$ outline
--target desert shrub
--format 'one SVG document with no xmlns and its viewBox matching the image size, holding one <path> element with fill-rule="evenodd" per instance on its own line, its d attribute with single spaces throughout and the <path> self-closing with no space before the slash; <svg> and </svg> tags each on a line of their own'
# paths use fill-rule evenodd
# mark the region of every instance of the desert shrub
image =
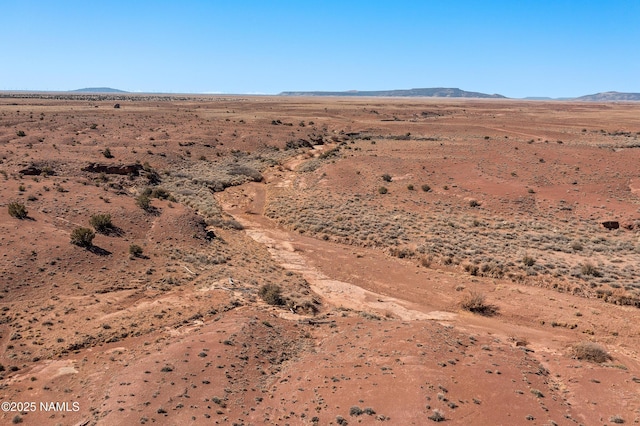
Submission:
<svg viewBox="0 0 640 426">
<path fill-rule="evenodd" d="M 358 406 L 351 406 L 349 414 L 352 416 L 358 416 L 362 414 L 363 414 L 363 410 Z"/>
<path fill-rule="evenodd" d="M 533 257 L 527 255 L 523 257 L 522 261 L 525 266 L 530 267 L 534 265 L 536 261 Z"/>
<path fill-rule="evenodd" d="M 478 266 L 474 264 L 467 264 L 464 266 L 464 270 L 473 276 L 477 276 L 480 270 L 479 266 Z"/>
<path fill-rule="evenodd" d="M 386 182 L 392 182 L 392 176 L 386 173 L 382 175 L 382 180 Z"/>
<path fill-rule="evenodd" d="M 319 156 L 318 158 L 323 160 L 326 159 L 333 157 L 337 157 L 339 153 L 339 147 L 335 147 L 327 151 L 322 152 Z"/>
<path fill-rule="evenodd" d="M 620 416 L 618 415 L 614 415 L 616 416 L 611 416 L 609 419 L 610 422 L 617 424 L 621 424 L 625 423 L 624 419 Z"/>
<path fill-rule="evenodd" d="M 136 205 L 144 210 L 148 212 L 152 210 L 151 202 L 151 198 L 147 195 L 143 193 L 136 198 Z"/>
<path fill-rule="evenodd" d="M 486 302 L 484 294 L 476 292 L 470 292 L 465 295 L 460 303 L 462 309 L 475 313 L 488 316 L 496 314 L 498 310 L 496 306 L 488 304 Z"/>
<path fill-rule="evenodd" d="M 234 165 L 229 168 L 228 173 L 231 175 L 241 175 L 245 176 L 251 180 L 255 182 L 260 182 L 264 180 L 263 175 L 259 171 L 248 166 L 242 165 Z"/>
<path fill-rule="evenodd" d="M 602 363 L 608 361 L 612 359 L 611 355 L 607 352 L 605 348 L 598 344 L 593 342 L 586 341 L 575 344 L 572 348 L 573 357 L 580 360 L 584 360 L 596 363 Z"/>
<path fill-rule="evenodd" d="M 409 258 L 414 256 L 415 254 L 414 250 L 411 249 L 407 247 L 401 248 L 392 247 L 389 251 L 391 255 L 400 258 Z"/>
<path fill-rule="evenodd" d="M 271 305 L 278 306 L 284 305 L 285 301 L 282 296 L 282 290 L 277 284 L 273 284 L 269 283 L 262 286 L 259 290 L 259 296 L 267 303 Z"/>
<path fill-rule="evenodd" d="M 424 192 L 428 192 L 432 190 L 431 189 L 430 185 L 426 184 L 423 184 L 421 187 L 421 188 Z"/>
<path fill-rule="evenodd" d="M 20 137 L 25 137 L 26 135 L 26 133 L 22 130 L 20 130 L 16 132 L 17 136 Z"/>
<path fill-rule="evenodd" d="M 407 187 L 408 190 L 412 191 L 414 190 L 414 186 L 413 184 L 409 184 Z"/>
<path fill-rule="evenodd" d="M 531 394 L 539 398 L 543 398 L 544 397 L 544 393 L 537 389 L 532 389 L 534 388 L 530 389 Z"/>
<path fill-rule="evenodd" d="M 469 206 L 473 208 L 475 207 L 479 207 L 480 205 L 480 204 L 477 200 L 473 199 L 469 201 Z"/>
<path fill-rule="evenodd" d="M 96 214 L 91 216 L 89 222 L 92 227 L 99 233 L 105 233 L 113 227 L 110 213 L 105 214 L 101 213 L 102 214 Z"/>
<path fill-rule="evenodd" d="M 74 229 L 71 234 L 71 243 L 77 245 L 81 247 L 92 247 L 92 242 L 95 236 L 94 231 L 89 228 L 80 227 Z"/>
<path fill-rule="evenodd" d="M 150 185 L 155 185 L 161 182 L 161 178 L 158 172 L 147 162 L 146 161 L 143 165 L 143 169 L 145 173 L 145 175 Z"/>
<path fill-rule="evenodd" d="M 581 272 L 583 275 L 587 275 L 595 277 L 601 277 L 602 275 L 600 271 L 598 270 L 596 266 L 588 262 L 581 266 Z"/>
<path fill-rule="evenodd" d="M 102 153 L 105 158 L 110 158 L 108 159 L 114 158 L 113 154 L 111 153 L 110 148 L 106 147 L 102 152 Z"/>
<path fill-rule="evenodd" d="M 131 244 L 129 247 L 129 251 L 130 255 L 135 257 L 139 257 L 141 256 L 143 252 L 143 248 L 140 246 L 136 244 Z"/>
<path fill-rule="evenodd" d="M 382 186 L 378 188 L 378 193 L 381 194 L 386 194 L 388 193 L 388 189 L 386 187 Z"/>
<path fill-rule="evenodd" d="M 244 226 L 240 223 L 234 219 L 225 220 L 221 218 L 209 218 L 204 222 L 208 225 L 218 227 L 225 229 L 243 230 Z"/>
<path fill-rule="evenodd" d="M 437 410 L 439 409 L 434 409 L 432 415 L 427 418 L 435 422 L 441 422 L 445 420 L 445 418 L 441 411 Z"/>
<path fill-rule="evenodd" d="M 26 209 L 25 205 L 17 201 L 13 201 L 15 202 L 10 202 L 8 205 L 8 211 L 10 215 L 11 216 L 15 218 L 21 219 L 25 219 L 27 217 L 28 213 L 27 209 Z"/>
<path fill-rule="evenodd" d="M 153 198 L 164 199 L 162 200 L 172 198 L 171 193 L 165 189 L 163 188 L 154 188 L 154 189 L 150 191 L 147 195 Z"/>
</svg>

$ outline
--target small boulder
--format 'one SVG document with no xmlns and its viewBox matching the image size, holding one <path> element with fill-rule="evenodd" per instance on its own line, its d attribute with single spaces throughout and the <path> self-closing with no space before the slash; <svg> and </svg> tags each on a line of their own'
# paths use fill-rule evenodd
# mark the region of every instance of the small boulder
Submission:
<svg viewBox="0 0 640 426">
<path fill-rule="evenodd" d="M 601 223 L 606 229 L 611 230 L 619 229 L 620 225 L 621 224 L 617 221 L 605 221 Z"/>
<path fill-rule="evenodd" d="M 20 174 L 27 176 L 37 176 L 42 174 L 42 169 L 34 165 L 31 165 L 19 171 Z"/>
</svg>

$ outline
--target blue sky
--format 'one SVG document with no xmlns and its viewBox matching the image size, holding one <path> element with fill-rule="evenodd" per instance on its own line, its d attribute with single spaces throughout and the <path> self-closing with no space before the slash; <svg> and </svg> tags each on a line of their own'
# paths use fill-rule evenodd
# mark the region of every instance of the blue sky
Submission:
<svg viewBox="0 0 640 426">
<path fill-rule="evenodd" d="M 129 91 L 189 93 L 255 93 L 274 94 L 288 90 L 368 90 L 451 87 L 515 97 L 536 96 L 577 96 L 604 91 L 640 92 L 640 0 L 593 1 L 589 0 L 431 1 L 266 1 L 145 1 L 50 1 L 4 0 L 0 4 L 0 47 L 4 58 L 0 71 L 0 90 L 70 90 L 86 87 L 111 87 Z"/>
</svg>

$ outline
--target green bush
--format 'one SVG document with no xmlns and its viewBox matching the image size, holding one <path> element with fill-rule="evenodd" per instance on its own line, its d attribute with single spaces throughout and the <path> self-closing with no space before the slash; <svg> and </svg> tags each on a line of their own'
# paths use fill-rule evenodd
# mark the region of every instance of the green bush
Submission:
<svg viewBox="0 0 640 426">
<path fill-rule="evenodd" d="M 15 202 L 10 202 L 8 206 L 8 211 L 10 215 L 11 216 L 20 219 L 24 219 L 28 216 L 28 212 L 24 204 L 20 203 L 21 202 L 13 201 Z"/>
<path fill-rule="evenodd" d="M 386 187 L 382 186 L 378 188 L 379 195 L 380 194 L 386 194 L 388 193 L 388 189 Z"/>
<path fill-rule="evenodd" d="M 382 177 L 383 181 L 387 182 L 391 182 L 392 180 L 392 179 L 391 175 L 390 175 L 386 173 L 382 175 Z"/>
<path fill-rule="evenodd" d="M 431 187 L 427 184 L 423 184 L 421 187 L 421 188 L 424 192 L 428 192 L 431 191 Z"/>
<path fill-rule="evenodd" d="M 97 232 L 101 233 L 105 233 L 109 230 L 113 228 L 113 224 L 112 223 L 110 214 L 96 214 L 91 216 L 90 221 L 89 221 L 91 225 Z"/>
<path fill-rule="evenodd" d="M 16 133 L 18 137 L 25 137 L 26 135 L 26 133 L 22 130 L 18 130 L 20 131 L 16 131 L 18 132 Z"/>
<path fill-rule="evenodd" d="M 91 247 L 93 239 L 94 239 L 95 235 L 94 231 L 89 228 L 80 227 L 73 230 L 71 234 L 71 243 L 77 245 L 81 247 Z"/>
</svg>

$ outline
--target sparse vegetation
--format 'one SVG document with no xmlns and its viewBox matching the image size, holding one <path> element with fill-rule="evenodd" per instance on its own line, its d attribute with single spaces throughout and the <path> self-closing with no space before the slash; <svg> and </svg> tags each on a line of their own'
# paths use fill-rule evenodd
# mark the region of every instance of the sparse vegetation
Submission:
<svg viewBox="0 0 640 426">
<path fill-rule="evenodd" d="M 572 354 L 574 358 L 591 362 L 598 363 L 602 363 L 613 359 L 604 347 L 596 343 L 588 341 L 584 341 L 573 345 L 572 350 Z"/>
<path fill-rule="evenodd" d="M 462 309 L 475 313 L 487 316 L 495 315 L 498 311 L 498 307 L 490 304 L 486 303 L 486 297 L 482 293 L 476 292 L 468 292 L 463 298 L 460 303 Z"/>
<path fill-rule="evenodd" d="M 421 185 L 421 187 L 422 191 L 426 192 L 430 192 L 431 190 L 431 186 L 427 184 L 425 184 Z"/>
<path fill-rule="evenodd" d="M 106 233 L 114 227 L 112 222 L 111 215 L 107 213 L 103 213 L 99 214 L 91 215 L 89 223 L 97 232 L 102 233 Z"/>
<path fill-rule="evenodd" d="M 91 247 L 95 235 L 94 231 L 89 228 L 82 227 L 78 227 L 73 230 L 71 234 L 71 243 L 78 246 L 83 247 Z"/>
<path fill-rule="evenodd" d="M 102 153 L 104 157 L 109 159 L 114 158 L 113 154 L 111 152 L 110 148 L 106 147 L 102 152 Z"/>
<path fill-rule="evenodd" d="M 360 407 L 356 406 L 352 406 L 349 412 L 350 416 L 359 416 L 363 414 L 363 410 Z"/>
<path fill-rule="evenodd" d="M 382 180 L 386 182 L 392 182 L 392 176 L 386 173 L 382 175 Z"/>
<path fill-rule="evenodd" d="M 581 271 L 582 275 L 589 276 L 597 277 L 601 277 L 602 275 L 601 273 L 596 266 L 588 262 L 585 262 L 581 267 Z"/>
<path fill-rule="evenodd" d="M 26 135 L 26 133 L 22 130 L 20 130 L 16 132 L 17 136 L 20 137 L 25 137 Z"/>
<path fill-rule="evenodd" d="M 388 193 L 388 189 L 386 187 L 382 186 L 378 188 L 378 193 L 381 194 L 386 194 Z"/>
<path fill-rule="evenodd" d="M 28 217 L 28 210 L 27 210 L 25 205 L 24 204 L 17 201 L 13 201 L 8 204 L 8 211 L 10 216 L 19 219 L 24 219 Z"/>
<path fill-rule="evenodd" d="M 267 303 L 271 305 L 277 306 L 281 306 L 285 304 L 285 301 L 282 296 L 282 290 L 277 284 L 273 284 L 269 283 L 262 286 L 259 290 L 259 296 Z"/>
<path fill-rule="evenodd" d="M 446 420 L 445 416 L 444 415 L 440 410 L 436 409 L 434 409 L 432 415 L 428 416 L 428 419 L 435 422 L 442 422 Z"/>
<path fill-rule="evenodd" d="M 129 247 L 129 254 L 134 257 L 141 257 L 143 253 L 143 248 L 140 246 L 136 244 L 131 244 Z"/>
<path fill-rule="evenodd" d="M 139 195 L 136 199 L 136 205 L 147 212 L 151 212 L 153 209 L 151 203 L 151 198 L 147 195 L 143 193 Z"/>
</svg>

